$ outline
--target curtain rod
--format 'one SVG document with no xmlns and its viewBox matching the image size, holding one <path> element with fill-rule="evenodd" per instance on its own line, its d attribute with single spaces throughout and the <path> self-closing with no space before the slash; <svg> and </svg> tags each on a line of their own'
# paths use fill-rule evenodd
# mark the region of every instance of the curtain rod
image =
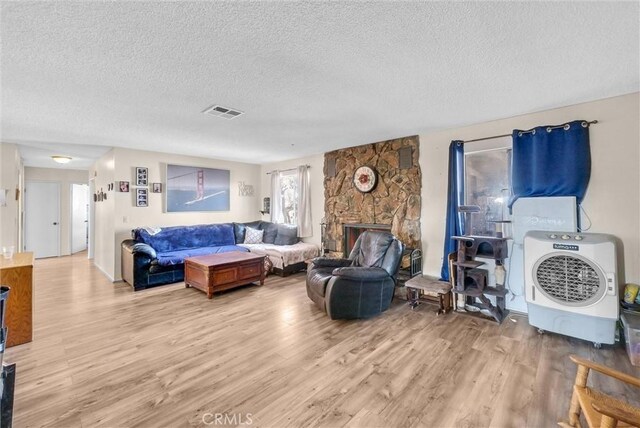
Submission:
<svg viewBox="0 0 640 428">
<path fill-rule="evenodd" d="M 297 169 L 297 167 L 293 168 L 292 168 L 281 170 L 278 171 L 283 172 L 298 170 Z M 311 168 L 311 166 L 307 164 L 308 165 L 304 165 L 308 168 Z M 273 172 L 268 172 L 265 174 L 269 175 Z"/>
<path fill-rule="evenodd" d="M 498 138 L 509 137 L 513 134 L 501 134 L 503 135 L 498 135 L 480 138 L 462 141 L 463 144 L 488 140 Z M 547 127 L 548 131 L 555 129 L 564 128 L 569 124 L 565 123 L 561 125 Z M 596 120 L 592 120 L 594 121 L 583 122 L 583 126 L 588 126 L 593 124 L 597 124 L 599 122 Z M 524 131 L 520 131 L 520 134 L 525 133 L 531 133 L 535 132 L 535 128 Z"/>
</svg>

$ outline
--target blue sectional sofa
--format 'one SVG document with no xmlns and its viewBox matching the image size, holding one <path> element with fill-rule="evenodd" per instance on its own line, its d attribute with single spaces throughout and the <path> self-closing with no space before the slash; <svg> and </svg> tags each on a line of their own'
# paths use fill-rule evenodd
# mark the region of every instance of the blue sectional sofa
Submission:
<svg viewBox="0 0 640 428">
<path fill-rule="evenodd" d="M 202 225 L 167 227 L 155 230 L 151 228 L 139 228 L 132 231 L 133 239 L 124 240 L 121 245 L 122 253 L 122 278 L 137 291 L 148 287 L 182 281 L 184 277 L 184 259 L 188 257 L 234 251 L 248 252 L 248 249 L 236 245 L 234 230 L 234 225 L 230 223 Z"/>
<path fill-rule="evenodd" d="M 251 252 L 268 256 L 272 262 L 274 271 L 284 276 L 307 268 L 304 260 L 315 258 L 320 254 L 316 245 L 299 242 L 296 227 L 263 221 L 256 221 L 248 223 L 231 223 L 165 227 L 161 228 L 137 228 L 132 231 L 132 239 L 124 240 L 121 245 L 121 266 L 123 279 L 137 291 L 153 286 L 184 281 L 184 259 L 188 257 L 234 251 Z M 246 226 L 263 230 L 263 244 L 244 244 Z"/>
</svg>

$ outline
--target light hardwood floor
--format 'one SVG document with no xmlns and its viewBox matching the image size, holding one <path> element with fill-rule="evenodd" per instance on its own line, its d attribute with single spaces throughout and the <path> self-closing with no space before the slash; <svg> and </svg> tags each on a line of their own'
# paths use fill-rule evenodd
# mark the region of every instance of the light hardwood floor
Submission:
<svg viewBox="0 0 640 428">
<path fill-rule="evenodd" d="M 413 312 L 401 301 L 395 301 L 391 309 L 375 319 L 356 321 L 332 321 L 316 309 L 306 295 L 303 273 L 284 279 L 270 275 L 263 287 L 251 286 L 232 290 L 208 300 L 204 293 L 176 284 L 134 293 L 126 283 L 111 284 L 83 255 L 37 261 L 35 267 L 35 301 L 34 342 L 8 349 L 4 361 L 17 363 L 14 426 L 100 426 L 127 427 L 196 426 L 215 421 L 215 414 L 226 414 L 228 425 L 251 422 L 253 426 L 397 427 L 551 427 L 566 415 L 575 368 L 567 357 L 572 352 L 638 376 L 622 348 L 595 349 L 588 343 L 550 334 L 540 335 L 519 316 L 500 325 L 455 314 L 435 317 L 433 305 L 422 305 Z M 638 403 L 638 393 L 592 375 L 600 388 Z"/>
</svg>

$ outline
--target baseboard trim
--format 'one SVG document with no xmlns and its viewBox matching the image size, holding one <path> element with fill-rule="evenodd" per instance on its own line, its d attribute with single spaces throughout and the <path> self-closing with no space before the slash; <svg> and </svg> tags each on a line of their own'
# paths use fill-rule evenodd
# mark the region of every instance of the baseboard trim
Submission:
<svg viewBox="0 0 640 428">
<path fill-rule="evenodd" d="M 113 283 L 114 282 L 116 282 L 113 277 L 106 272 L 103 268 L 94 262 L 93 265 L 104 275 Z"/>
</svg>

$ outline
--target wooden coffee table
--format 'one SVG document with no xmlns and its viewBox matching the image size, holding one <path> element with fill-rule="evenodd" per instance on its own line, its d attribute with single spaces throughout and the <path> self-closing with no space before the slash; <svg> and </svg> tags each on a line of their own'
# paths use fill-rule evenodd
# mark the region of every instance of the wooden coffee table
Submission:
<svg viewBox="0 0 640 428">
<path fill-rule="evenodd" d="M 205 292 L 208 298 L 212 298 L 214 292 L 233 288 L 260 280 L 260 285 L 264 285 L 265 274 L 264 255 L 258 255 L 247 252 L 234 251 L 209 255 L 185 258 L 185 286 L 195 288 Z"/>
</svg>

